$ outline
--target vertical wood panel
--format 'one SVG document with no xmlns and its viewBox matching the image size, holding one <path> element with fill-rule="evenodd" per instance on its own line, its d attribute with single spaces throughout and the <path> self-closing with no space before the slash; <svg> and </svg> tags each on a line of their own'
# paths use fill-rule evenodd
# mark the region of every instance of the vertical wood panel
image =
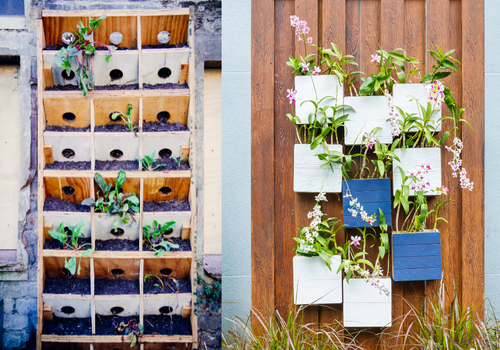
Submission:
<svg viewBox="0 0 500 350">
<path fill-rule="evenodd" d="M 462 33 L 463 53 L 462 62 L 463 106 L 467 111 L 468 117 L 474 129 L 474 135 L 468 128 L 463 130 L 462 138 L 465 146 L 463 156 L 463 167 L 467 170 L 467 174 L 474 183 L 474 191 L 463 190 L 462 198 L 464 203 L 462 213 L 462 235 L 463 239 L 462 252 L 462 302 L 464 307 L 470 306 L 474 307 L 484 302 L 484 0 L 462 0 Z M 478 314 L 483 315 L 482 309 L 478 309 Z"/>
<path fill-rule="evenodd" d="M 405 6 L 405 19 L 404 42 L 404 47 L 407 57 L 414 57 L 418 59 L 420 63 L 417 67 L 421 69 L 421 72 L 425 71 L 426 65 L 425 67 L 426 62 L 425 58 L 426 54 L 426 21 L 425 0 L 405 0 L 404 4 Z M 418 80 L 415 76 L 412 81 L 414 82 L 418 82 Z"/>
<path fill-rule="evenodd" d="M 251 165 L 252 191 L 252 226 L 251 230 L 252 240 L 252 305 L 262 312 L 266 312 L 275 305 L 274 288 L 274 263 L 275 259 L 274 246 L 274 166 L 262 160 L 274 160 L 274 85 L 273 81 L 274 71 L 274 0 L 253 0 L 252 5 L 252 99 L 251 103 L 252 119 L 252 156 Z"/>
<path fill-rule="evenodd" d="M 346 0 L 346 49 L 345 54 L 349 54 L 354 56 L 354 60 L 360 65 L 360 47 L 361 23 L 360 14 L 361 0 Z M 350 66 L 348 70 L 350 72 L 357 70 L 361 70 L 362 72 L 361 66 L 355 67 Z M 359 91 L 359 87 L 361 84 L 360 78 L 354 84 L 355 88 Z"/>
<path fill-rule="evenodd" d="M 275 293 L 276 303 L 281 315 L 285 315 L 292 301 L 293 291 L 293 280 L 288 273 L 293 270 L 294 243 L 293 239 L 297 234 L 294 218 L 294 207 L 295 195 L 293 189 L 293 178 L 289 172 L 293 167 L 293 151 L 295 140 L 295 131 L 293 125 L 285 115 L 290 112 L 292 106 L 287 97 L 287 89 L 294 89 L 294 81 L 290 67 L 285 64 L 289 56 L 294 50 L 294 46 L 299 44 L 290 25 L 289 17 L 295 13 L 294 3 L 290 1 L 275 1 L 275 77 L 274 81 L 275 105 L 275 116 L 274 120 L 275 130 L 274 140 L 275 150 L 274 162 L 275 172 L 274 178 L 275 184 L 275 226 L 274 230 L 275 248 Z"/>
<path fill-rule="evenodd" d="M 361 69 L 361 71 L 368 75 L 369 74 L 378 73 L 378 66 L 371 63 L 371 55 L 376 53 L 376 51 L 380 49 L 381 41 L 381 5 L 380 1 L 365 0 L 361 0 L 360 15 L 361 20 L 360 25 L 361 29 L 360 38 L 360 55 L 358 63 Z M 370 130 L 366 130 L 368 133 Z"/>
</svg>

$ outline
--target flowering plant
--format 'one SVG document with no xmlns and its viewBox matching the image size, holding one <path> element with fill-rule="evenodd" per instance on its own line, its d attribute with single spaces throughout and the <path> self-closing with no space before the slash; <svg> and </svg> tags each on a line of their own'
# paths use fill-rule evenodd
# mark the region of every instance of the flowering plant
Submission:
<svg viewBox="0 0 500 350">
<path fill-rule="evenodd" d="M 385 89 L 391 90 L 392 85 L 394 84 L 394 80 L 391 76 L 394 69 L 393 57 L 392 57 L 386 52 L 382 50 L 378 50 L 376 54 L 371 54 L 371 63 L 374 63 L 378 65 L 379 71 L 377 74 L 370 74 L 370 76 L 365 78 L 361 78 L 363 82 L 360 87 L 360 95 L 371 96 L 378 95 L 382 95 Z"/>
<path fill-rule="evenodd" d="M 342 262 L 339 268 L 338 272 L 344 270 L 347 284 L 350 278 L 356 275 L 360 277 L 384 294 L 389 295 L 389 291 L 386 288 L 380 281 L 380 277 L 384 276 L 383 270 L 381 266 L 381 261 L 388 253 L 390 248 L 387 230 L 387 226 L 383 212 L 379 208 L 380 216 L 380 225 L 382 232 L 378 235 L 380 243 L 376 260 L 374 264 L 367 259 L 367 238 L 372 237 L 375 243 L 378 239 L 374 229 L 365 225 L 365 228 L 357 228 L 361 236 L 355 236 L 345 243 L 344 247 L 337 248 L 342 254 Z M 351 204 L 351 207 L 356 207 L 360 204 L 354 199 L 354 204 Z M 388 260 L 387 277 L 389 274 L 389 258 Z"/>
<path fill-rule="evenodd" d="M 337 254 L 337 246 L 335 238 L 338 231 L 343 227 L 338 219 L 334 218 L 328 218 L 325 220 L 321 219 L 326 215 L 322 211 L 322 207 L 320 203 L 327 200 L 326 196 L 324 192 L 321 192 L 315 197 L 316 203 L 312 211 L 308 213 L 308 218 L 312 219 L 310 226 L 299 229 L 299 237 L 293 237 L 297 244 L 294 249 L 298 255 L 309 257 L 318 256 L 323 259 L 330 270 L 331 270 L 331 257 Z M 333 243 L 334 249 L 330 248 L 330 243 Z"/>
<path fill-rule="evenodd" d="M 452 200 L 446 200 L 446 196 L 450 190 L 443 186 L 431 190 L 430 184 L 426 179 L 426 175 L 431 169 L 430 163 L 423 160 L 416 163 L 416 168 L 409 170 L 405 175 L 404 169 L 399 168 L 402 178 L 402 183 L 401 188 L 396 191 L 394 198 L 394 208 L 397 208 L 396 215 L 395 232 L 423 232 L 426 228 L 428 217 L 434 217 L 434 224 L 433 229 L 436 230 L 438 221 L 443 221 L 447 223 L 446 219 L 439 217 L 438 213 L 442 206 Z M 434 205 L 434 209 L 430 210 L 425 195 L 429 191 L 439 196 Z M 398 229 L 399 221 L 400 207 L 403 207 L 406 216 L 400 230 Z M 410 191 L 414 191 L 414 196 L 410 197 Z"/>
<path fill-rule="evenodd" d="M 306 21 L 302 21 L 296 16 L 292 15 L 290 18 L 291 25 L 295 30 L 295 34 L 298 38 L 298 41 L 303 41 L 304 45 L 304 49 L 305 57 L 295 58 L 290 55 L 289 60 L 286 64 L 293 68 L 293 73 L 301 75 L 318 75 L 321 71 L 320 64 L 321 66 L 321 58 L 316 54 L 308 54 L 308 46 L 317 46 L 312 45 L 313 39 L 312 37 L 306 37 L 310 30 L 308 26 Z"/>
</svg>

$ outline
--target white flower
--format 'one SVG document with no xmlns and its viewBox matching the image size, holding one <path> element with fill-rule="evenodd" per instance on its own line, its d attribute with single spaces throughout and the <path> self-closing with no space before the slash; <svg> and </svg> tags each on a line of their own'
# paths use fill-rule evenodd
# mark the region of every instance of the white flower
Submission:
<svg viewBox="0 0 500 350">
<path fill-rule="evenodd" d="M 355 247 L 359 245 L 360 245 L 360 243 L 361 237 L 359 236 L 355 236 L 351 238 L 351 242 L 350 244 L 355 246 Z"/>
</svg>

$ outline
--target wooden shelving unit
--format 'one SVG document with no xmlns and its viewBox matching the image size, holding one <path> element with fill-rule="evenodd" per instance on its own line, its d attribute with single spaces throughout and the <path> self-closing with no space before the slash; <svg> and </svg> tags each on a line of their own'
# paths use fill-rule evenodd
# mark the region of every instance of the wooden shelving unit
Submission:
<svg viewBox="0 0 500 350">
<path fill-rule="evenodd" d="M 38 224 L 38 300 L 37 349 L 130 349 L 126 336 L 124 345 L 120 335 L 96 335 L 97 315 L 112 315 L 111 308 L 122 308 L 121 316 L 136 316 L 142 325 L 146 314 L 158 314 L 161 307 L 171 307 L 171 313 L 190 321 L 191 335 L 168 335 L 146 334 L 133 349 L 197 349 L 197 317 L 194 312 L 195 296 L 196 189 L 194 77 L 194 9 L 173 10 L 73 11 L 43 11 L 38 23 L 38 44 L 37 48 L 38 70 L 38 206 L 40 214 Z M 78 203 L 89 197 L 96 199 L 95 172 L 100 172 L 108 183 L 115 181 L 118 171 L 102 171 L 96 170 L 96 160 L 106 160 L 111 149 L 123 152 L 123 160 L 131 160 L 166 149 L 174 156 L 189 160 L 190 170 L 178 171 L 126 171 L 127 179 L 122 188 L 124 192 L 134 192 L 140 200 L 140 213 L 135 216 L 135 226 L 126 228 L 127 236 L 140 241 L 138 251 L 96 251 L 88 257 L 80 257 L 81 270 L 72 278 L 90 278 L 90 295 L 44 293 L 45 278 L 63 277 L 64 260 L 76 255 L 74 251 L 44 249 L 45 240 L 53 238 L 47 232 L 56 228 L 62 222 L 71 227 L 81 220 L 85 222 L 85 234 L 95 246 L 96 238 L 102 239 L 103 231 L 100 227 L 101 214 L 90 212 L 56 212 L 43 210 L 46 197 L 55 197 Z M 120 46 L 135 48 L 115 52 L 109 64 L 101 59 L 105 51 L 98 51 L 95 57 L 96 86 L 138 84 L 138 89 L 93 90 L 86 99 L 79 90 L 69 91 L 45 90 L 54 85 L 70 85 L 76 82 L 60 79 L 60 70 L 53 63 L 55 51 L 45 48 L 62 45 L 61 38 L 62 33 L 75 30 L 80 20 L 84 23 L 103 14 L 107 16 L 93 34 L 95 41 L 110 45 L 109 34 L 118 31 L 124 36 Z M 152 251 L 143 251 L 143 225 L 150 224 L 153 220 L 178 222 L 173 235 L 190 241 L 191 251 L 166 252 L 162 257 L 156 257 Z M 70 318 L 79 317 L 90 318 L 92 334 L 56 335 L 43 333 L 44 322 L 54 316 Z M 189 278 L 192 293 L 144 294 L 144 277 L 146 273 L 171 278 Z M 139 280 L 138 294 L 114 295 L 96 295 L 95 281 L 101 278 Z M 124 112 L 128 103 L 133 104 L 132 121 L 138 128 L 137 133 L 112 132 L 100 133 L 95 131 L 96 126 L 110 124 L 109 114 L 117 111 Z M 169 122 L 178 122 L 188 127 L 189 131 L 167 132 L 142 132 L 143 123 L 157 120 L 158 112 L 169 112 Z M 144 201 L 165 201 L 171 199 L 189 200 L 191 211 L 159 212 L 143 212 Z M 90 161 L 90 170 L 48 170 L 45 166 L 55 161 Z M 165 29 L 172 35 L 169 44 L 188 43 L 188 47 L 174 48 L 142 48 L 146 45 L 159 45 L 155 36 Z M 60 132 L 46 131 L 47 126 L 91 127 L 89 132 Z M 143 85 L 159 83 L 188 84 L 170 89 L 148 89 Z M 162 81 L 151 77 L 167 65 L 171 75 Z M 121 69 L 123 79 L 111 80 L 109 72 L 114 69 Z M 62 154 L 69 148 L 75 155 L 68 159 Z M 167 186 L 170 192 L 166 194 L 158 191 Z M 74 310 L 68 314 L 61 310 L 68 307 Z"/>
</svg>

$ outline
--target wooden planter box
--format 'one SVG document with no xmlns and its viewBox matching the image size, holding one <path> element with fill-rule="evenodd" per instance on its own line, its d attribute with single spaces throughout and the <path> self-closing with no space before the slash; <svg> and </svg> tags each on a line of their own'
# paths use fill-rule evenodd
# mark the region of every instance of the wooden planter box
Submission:
<svg viewBox="0 0 500 350">
<path fill-rule="evenodd" d="M 101 317 L 113 315 L 133 317 L 143 325 L 147 314 L 157 315 L 161 307 L 172 307 L 172 316 L 181 317 L 188 323 L 190 334 L 146 334 L 133 349 L 163 349 L 171 347 L 188 350 L 198 348 L 197 329 L 197 315 L 193 312 L 196 286 L 195 260 L 196 232 L 195 105 L 194 13 L 188 9 L 87 11 L 70 12 L 60 11 L 42 11 L 42 18 L 38 20 L 37 50 L 38 66 L 38 142 L 39 175 L 38 206 L 42 212 L 39 221 L 37 343 L 37 349 L 86 349 L 105 350 L 129 348 L 129 342 L 122 343 L 122 335 L 99 335 L 96 329 Z M 115 218 L 98 213 L 67 209 L 56 212 L 44 210 L 45 199 L 51 197 L 66 201 L 67 205 L 75 205 L 90 197 L 96 199 L 98 187 L 94 180 L 96 160 L 108 160 L 112 149 L 118 149 L 124 153 L 120 160 L 131 160 L 167 149 L 175 156 L 188 159 L 192 169 L 180 171 L 126 171 L 127 179 L 121 189 L 126 193 L 135 192 L 140 201 L 140 213 L 135 215 L 136 221 L 127 225 L 119 224 L 124 233 L 118 237 L 110 234 Z M 102 14 L 108 16 L 94 33 L 94 40 L 110 45 L 109 35 L 117 31 L 123 34 L 123 41 L 119 46 L 133 49 L 115 52 L 109 63 L 104 60 L 106 51 L 98 51 L 94 57 L 96 86 L 137 84 L 138 88 L 131 90 L 102 89 L 90 91 L 86 99 L 80 91 L 46 89 L 55 85 L 76 85 L 75 79 L 65 80 L 53 61 L 56 51 L 44 50 L 46 46 L 61 46 L 61 33 L 74 30 L 81 20 L 84 24 Z M 89 257 L 76 257 L 82 268 L 69 280 L 83 284 L 88 294 L 50 293 L 44 291 L 48 281 L 53 284 L 50 290 L 58 291 L 57 278 L 67 278 L 63 269 L 66 260 L 79 254 L 73 250 L 43 249 L 45 241 L 52 238 L 47 231 L 58 228 L 61 222 L 66 226 L 73 226 L 84 220 L 84 236 L 96 247 L 96 240 L 113 239 L 139 240 L 138 251 L 117 251 L 97 250 Z M 190 241 L 191 251 L 170 251 L 159 257 L 143 248 L 143 226 L 155 220 L 162 221 L 171 218 L 178 223 L 171 236 Z M 149 295 L 144 292 L 144 276 L 151 273 L 168 279 L 181 279 L 190 286 L 189 292 Z M 91 330 L 85 334 L 55 335 L 43 331 L 53 318 L 60 316 L 71 318 L 82 317 L 90 320 Z M 124 123 L 110 120 L 110 113 L 126 111 L 128 102 L 133 106 L 131 117 L 137 132 L 100 132 L 95 129 L 103 125 Z M 127 280 L 136 283 L 138 287 L 134 293 L 96 294 L 101 279 L 117 281 Z M 145 89 L 147 69 L 157 75 L 160 69 L 166 67 L 171 70 L 170 79 L 163 79 L 158 83 L 190 84 L 175 89 L 165 85 L 160 89 Z M 187 127 L 188 131 L 172 132 L 142 132 L 143 123 L 164 121 L 166 114 L 169 123 L 178 122 Z M 169 201 L 173 199 L 188 202 L 190 208 L 185 211 L 144 211 L 144 203 Z M 90 162 L 90 170 L 54 170 L 44 166 L 58 160 L 67 162 L 84 161 Z M 157 33 L 164 30 L 170 31 L 172 45 L 188 43 L 181 49 L 158 48 Z M 118 171 L 99 171 L 108 183 L 115 183 Z M 86 132 L 51 131 L 53 127 L 89 128 Z M 61 160 L 59 156 L 66 147 L 76 152 L 74 158 Z M 123 76 L 115 81 L 109 74 L 114 70 L 120 70 Z M 66 306 L 75 310 L 67 314 L 60 312 Z M 167 67 L 168 60 L 176 58 L 176 65 Z M 141 48 L 151 44 L 156 48 Z M 179 50 L 183 56 L 178 60 Z"/>
<path fill-rule="evenodd" d="M 427 231 L 416 233 L 393 233 L 392 238 L 393 279 L 398 282 L 404 281 L 438 280 L 442 278 L 441 255 L 441 243 L 439 231 Z"/>
<path fill-rule="evenodd" d="M 331 260 L 331 270 L 329 270 L 324 261 L 319 256 L 309 257 L 295 255 L 293 259 L 294 302 L 297 305 L 320 304 L 338 304 L 342 303 L 342 270 L 339 274 L 337 271 L 341 262 L 340 256 L 334 256 Z"/>
<path fill-rule="evenodd" d="M 426 88 L 428 84 L 395 84 L 393 87 L 393 91 L 394 105 L 402 109 L 406 113 L 411 114 L 415 113 L 415 114 L 419 115 L 420 111 L 414 99 L 418 99 L 418 102 L 425 108 L 427 107 L 427 103 L 429 95 L 427 88 Z M 441 131 L 441 123 L 438 124 L 437 122 L 441 117 L 441 110 L 440 110 L 434 114 L 432 118 L 436 123 L 434 126 L 437 132 Z M 416 129 L 411 129 L 409 130 L 413 131 Z"/>
<path fill-rule="evenodd" d="M 359 145 L 363 143 L 363 135 L 370 132 L 377 127 L 383 128 L 375 135 L 379 142 L 383 144 L 388 144 L 392 143 L 392 137 L 390 133 L 390 127 L 386 120 L 389 118 L 389 110 L 386 96 L 360 96 L 358 97 L 344 97 L 344 104 L 352 107 L 356 112 L 349 111 L 349 119 L 345 124 L 345 145 Z"/>
<path fill-rule="evenodd" d="M 379 207 L 385 215 L 386 222 L 389 227 L 392 223 L 391 214 L 392 203 L 391 205 L 390 179 L 366 179 L 364 180 L 344 180 L 342 184 L 343 197 L 345 196 L 349 188 L 352 198 L 357 199 L 360 204 L 366 212 L 368 216 L 375 214 L 377 219 L 372 226 L 373 227 L 379 226 L 380 218 Z M 355 218 L 349 211 L 351 198 L 343 198 L 343 214 L 344 224 L 351 228 L 369 226 L 362 219 L 359 212 Z"/>
<path fill-rule="evenodd" d="M 316 155 L 326 151 L 321 147 L 311 150 L 309 144 L 296 144 L 294 147 L 294 192 L 318 193 L 322 190 L 327 193 L 340 193 L 342 189 L 342 178 L 341 169 L 336 169 L 333 173 L 330 168 L 325 167 L 321 168 L 323 162 Z M 342 152 L 342 145 L 328 145 L 331 150 Z"/>
<path fill-rule="evenodd" d="M 314 106 L 310 103 L 305 103 L 301 106 L 302 102 L 309 100 L 318 101 L 327 96 L 331 96 L 320 103 L 320 107 L 337 105 L 341 105 L 343 101 L 343 87 L 339 82 L 337 77 L 333 75 L 321 75 L 317 76 L 295 76 L 296 103 L 296 114 L 300 120 L 300 124 L 309 124 L 308 117 L 310 113 L 314 113 Z"/>
<path fill-rule="evenodd" d="M 380 280 L 389 291 L 389 296 L 380 293 L 378 289 L 367 283 L 364 279 L 356 278 L 351 278 L 348 283 L 344 280 L 343 285 L 344 297 L 343 318 L 344 326 L 356 328 L 385 327 L 392 325 L 392 282 L 390 278 L 380 278 Z"/>
<path fill-rule="evenodd" d="M 401 174 L 398 167 L 402 168 L 406 173 L 410 170 L 416 168 L 418 162 L 423 161 L 427 161 L 430 163 L 431 169 L 425 176 L 425 178 L 430 184 L 429 192 L 424 195 L 429 196 L 433 196 L 436 194 L 430 191 L 430 189 L 434 189 L 442 186 L 441 173 L 441 149 L 437 147 L 432 147 L 430 148 L 407 148 L 403 150 L 397 148 L 394 152 L 401 162 L 394 160 L 393 165 L 393 194 L 395 194 L 397 190 L 401 188 L 402 184 Z M 414 191 L 409 192 L 413 195 Z"/>
</svg>

